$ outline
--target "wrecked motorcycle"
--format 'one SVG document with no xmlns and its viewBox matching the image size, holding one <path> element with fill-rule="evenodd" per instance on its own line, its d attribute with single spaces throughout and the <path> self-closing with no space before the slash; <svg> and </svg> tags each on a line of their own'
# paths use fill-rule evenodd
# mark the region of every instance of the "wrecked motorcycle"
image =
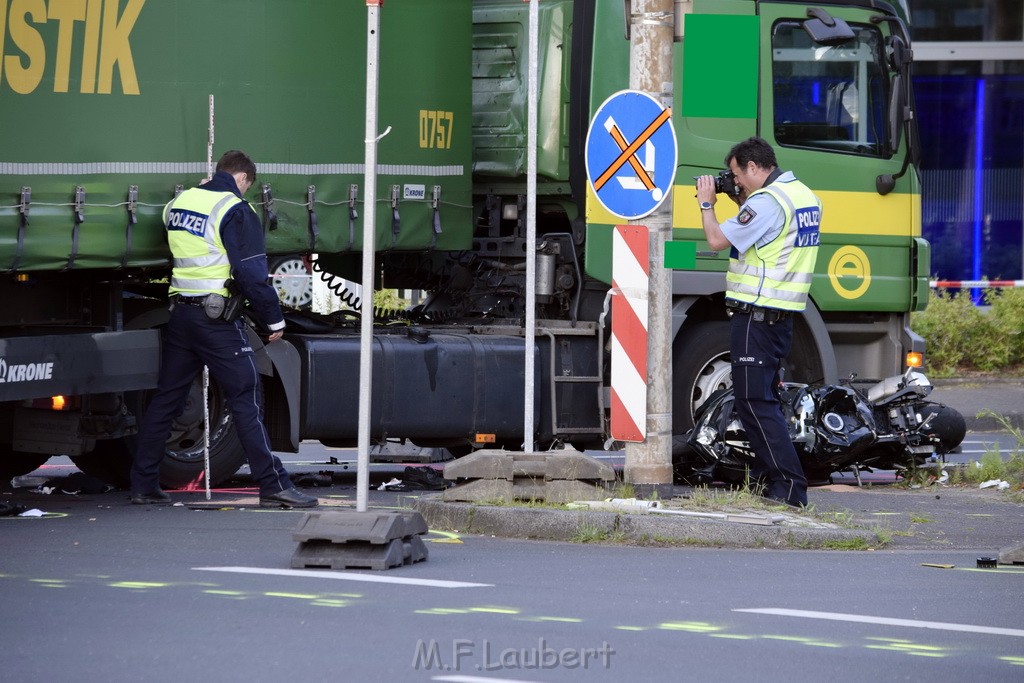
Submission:
<svg viewBox="0 0 1024 683">
<path fill-rule="evenodd" d="M 815 386 L 784 382 L 779 385 L 779 396 L 792 439 L 809 484 L 827 484 L 834 472 L 852 471 L 859 482 L 861 470 L 911 470 L 924 464 L 929 458 L 950 452 L 962 442 L 966 431 L 965 419 L 955 409 L 926 399 L 933 387 L 923 373 L 910 369 L 905 373 L 873 383 L 857 382 L 854 376 L 835 385 Z M 730 387 L 712 395 L 697 411 L 694 429 L 687 435 L 686 444 L 673 455 L 677 482 L 703 486 L 714 481 L 737 484 L 758 479 L 757 468 L 743 428 L 734 410 L 734 392 Z"/>
</svg>

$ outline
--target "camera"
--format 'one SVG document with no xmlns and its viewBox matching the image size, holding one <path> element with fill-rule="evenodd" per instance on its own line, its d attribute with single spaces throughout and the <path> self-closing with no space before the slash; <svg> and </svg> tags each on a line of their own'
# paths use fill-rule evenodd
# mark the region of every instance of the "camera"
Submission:
<svg viewBox="0 0 1024 683">
<path fill-rule="evenodd" d="M 720 193 L 732 196 L 738 196 L 740 192 L 740 188 L 735 184 L 735 176 L 731 170 L 728 169 L 720 171 L 715 179 L 715 189 L 716 193 Z"/>
<path fill-rule="evenodd" d="M 716 194 L 726 194 L 734 197 L 738 197 L 740 193 L 740 187 L 735 184 L 735 177 L 731 169 L 720 170 L 715 179 L 715 190 Z M 694 177 L 695 181 L 700 177 Z"/>
</svg>

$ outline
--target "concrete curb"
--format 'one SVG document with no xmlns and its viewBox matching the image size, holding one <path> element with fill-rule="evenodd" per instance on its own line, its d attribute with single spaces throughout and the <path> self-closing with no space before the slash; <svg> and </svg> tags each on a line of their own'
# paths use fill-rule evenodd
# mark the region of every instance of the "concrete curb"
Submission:
<svg viewBox="0 0 1024 683">
<path fill-rule="evenodd" d="M 413 507 L 424 516 L 430 528 L 476 534 L 528 539 L 584 542 L 588 540 L 632 544 L 660 544 L 710 547 L 819 549 L 849 547 L 861 540 L 868 546 L 880 545 L 875 531 L 866 528 L 854 529 L 825 526 L 812 528 L 784 525 L 761 526 L 699 518 L 616 512 L 506 506 L 492 506 L 442 501 L 438 496 L 422 496 L 413 503 Z"/>
</svg>

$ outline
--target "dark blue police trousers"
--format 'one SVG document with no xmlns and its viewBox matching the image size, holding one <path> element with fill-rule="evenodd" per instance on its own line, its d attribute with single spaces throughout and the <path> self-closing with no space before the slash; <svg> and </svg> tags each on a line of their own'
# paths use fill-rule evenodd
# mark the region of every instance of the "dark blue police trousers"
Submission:
<svg viewBox="0 0 1024 683">
<path fill-rule="evenodd" d="M 241 321 L 229 322 L 209 319 L 202 307 L 179 304 L 173 307 L 168 324 L 163 333 L 162 358 L 157 389 L 141 423 L 131 477 L 132 491 L 138 493 L 153 492 L 159 488 L 159 469 L 173 421 L 184 411 L 192 382 L 205 364 L 219 385 L 231 413 L 237 434 L 248 460 L 252 477 L 258 483 L 261 495 L 275 494 L 291 487 L 292 483 L 279 458 L 273 455 L 263 421 L 260 380 L 251 344 Z"/>
<path fill-rule="evenodd" d="M 792 341 L 792 316 L 770 324 L 765 320 L 756 320 L 750 312 L 737 312 L 732 316 L 730 349 L 736 412 L 745 430 L 758 467 L 754 476 L 764 474 L 768 480 L 766 496 L 804 507 L 807 503 L 807 483 L 782 412 L 779 396 L 780 370 L 783 359 L 789 354 Z"/>
</svg>

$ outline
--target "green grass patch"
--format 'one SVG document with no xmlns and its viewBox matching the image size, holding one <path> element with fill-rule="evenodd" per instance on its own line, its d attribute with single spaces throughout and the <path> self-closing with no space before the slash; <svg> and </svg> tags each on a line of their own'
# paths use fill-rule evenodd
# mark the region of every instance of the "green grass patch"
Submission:
<svg viewBox="0 0 1024 683">
<path fill-rule="evenodd" d="M 1012 436 L 1013 443 L 1007 457 L 1005 457 L 998 444 L 987 445 L 986 450 L 980 459 L 963 467 L 947 469 L 950 483 L 976 486 L 981 483 L 996 479 L 1008 482 L 1011 486 L 1005 493 L 1015 502 L 1023 498 L 1024 488 L 1024 431 L 1016 427 L 1004 416 L 988 409 L 979 413 L 977 417 L 992 417 Z"/>
<path fill-rule="evenodd" d="M 760 496 L 758 492 L 746 488 L 730 489 L 713 488 L 706 486 L 699 486 L 693 488 L 685 507 L 695 509 L 699 511 L 731 509 L 740 508 L 753 510 L 796 511 L 783 503 L 774 503 Z"/>
<path fill-rule="evenodd" d="M 843 539 L 827 540 L 821 543 L 822 549 L 839 550 L 843 550 L 847 551 L 852 550 L 869 550 L 876 546 L 872 545 L 865 537 L 855 537 L 850 539 Z"/>
</svg>

